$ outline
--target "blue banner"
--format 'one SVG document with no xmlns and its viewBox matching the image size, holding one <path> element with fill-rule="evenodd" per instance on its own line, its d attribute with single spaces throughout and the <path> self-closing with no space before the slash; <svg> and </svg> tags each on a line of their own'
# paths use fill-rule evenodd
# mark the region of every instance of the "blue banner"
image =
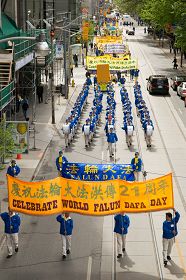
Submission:
<svg viewBox="0 0 186 280">
<path fill-rule="evenodd" d="M 90 181 L 102 181 L 116 179 L 122 179 L 128 181 L 134 181 L 134 177 L 132 165 L 130 164 L 97 164 L 75 163 L 70 163 L 68 162 L 62 165 L 62 177 L 70 179 L 72 179 Z"/>
</svg>

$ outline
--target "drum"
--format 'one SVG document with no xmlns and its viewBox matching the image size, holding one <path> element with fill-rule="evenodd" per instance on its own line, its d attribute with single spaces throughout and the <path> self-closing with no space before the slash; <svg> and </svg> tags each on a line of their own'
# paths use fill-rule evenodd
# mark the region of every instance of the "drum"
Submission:
<svg viewBox="0 0 186 280">
<path fill-rule="evenodd" d="M 63 130 L 64 135 L 65 134 L 69 134 L 70 132 L 70 125 L 68 124 L 64 124 L 62 128 Z"/>
<path fill-rule="evenodd" d="M 90 133 L 90 125 L 84 125 L 84 133 L 85 135 L 89 135 Z"/>
<path fill-rule="evenodd" d="M 147 125 L 147 127 L 146 132 L 147 136 L 152 136 L 153 132 L 153 127 L 151 125 Z"/>
<path fill-rule="evenodd" d="M 134 130 L 133 126 L 127 126 L 127 135 L 129 136 L 133 136 L 133 130 Z"/>
</svg>

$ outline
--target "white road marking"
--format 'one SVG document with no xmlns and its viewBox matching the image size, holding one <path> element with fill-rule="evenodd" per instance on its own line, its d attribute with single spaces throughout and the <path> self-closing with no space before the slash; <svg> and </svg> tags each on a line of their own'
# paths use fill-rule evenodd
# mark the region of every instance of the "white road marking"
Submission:
<svg viewBox="0 0 186 280">
<path fill-rule="evenodd" d="M 90 280 L 91 278 L 92 262 L 92 258 L 93 257 L 89 256 L 88 261 L 87 275 L 87 276 L 86 280 Z"/>
</svg>

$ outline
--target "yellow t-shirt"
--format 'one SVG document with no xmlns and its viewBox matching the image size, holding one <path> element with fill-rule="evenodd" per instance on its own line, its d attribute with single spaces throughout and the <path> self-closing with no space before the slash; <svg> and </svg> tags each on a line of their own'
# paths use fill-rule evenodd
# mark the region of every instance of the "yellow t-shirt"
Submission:
<svg viewBox="0 0 186 280">
<path fill-rule="evenodd" d="M 63 163 L 62 156 L 60 156 L 59 159 L 59 164 L 61 168 L 62 166 L 62 161 Z"/>
</svg>

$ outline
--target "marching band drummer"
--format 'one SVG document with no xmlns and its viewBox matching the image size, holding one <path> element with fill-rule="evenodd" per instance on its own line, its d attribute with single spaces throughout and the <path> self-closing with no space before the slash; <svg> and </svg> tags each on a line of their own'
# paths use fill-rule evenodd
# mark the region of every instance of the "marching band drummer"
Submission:
<svg viewBox="0 0 186 280">
<path fill-rule="evenodd" d="M 82 132 L 84 133 L 85 143 L 85 144 L 86 149 L 89 145 L 90 138 L 89 140 L 89 138 L 91 130 L 90 127 L 89 119 L 86 120 L 86 124 L 84 124 L 82 128 Z"/>
<path fill-rule="evenodd" d="M 147 147 L 151 147 L 151 146 L 152 139 L 151 138 L 153 133 L 154 127 L 152 122 L 149 118 L 144 124 L 143 126 L 145 135 L 145 139 L 147 144 Z"/>
<path fill-rule="evenodd" d="M 71 127 L 69 122 L 67 118 L 66 120 L 67 121 L 63 124 L 62 129 L 65 139 L 65 144 L 67 149 L 68 145 L 70 145 L 71 138 L 70 140 Z"/>
<path fill-rule="evenodd" d="M 126 136 L 126 142 L 128 147 L 130 147 L 132 144 L 132 138 L 134 130 L 134 126 L 130 119 L 128 119 L 126 123 L 125 123 L 123 128 L 121 129 L 125 130 Z"/>
</svg>

